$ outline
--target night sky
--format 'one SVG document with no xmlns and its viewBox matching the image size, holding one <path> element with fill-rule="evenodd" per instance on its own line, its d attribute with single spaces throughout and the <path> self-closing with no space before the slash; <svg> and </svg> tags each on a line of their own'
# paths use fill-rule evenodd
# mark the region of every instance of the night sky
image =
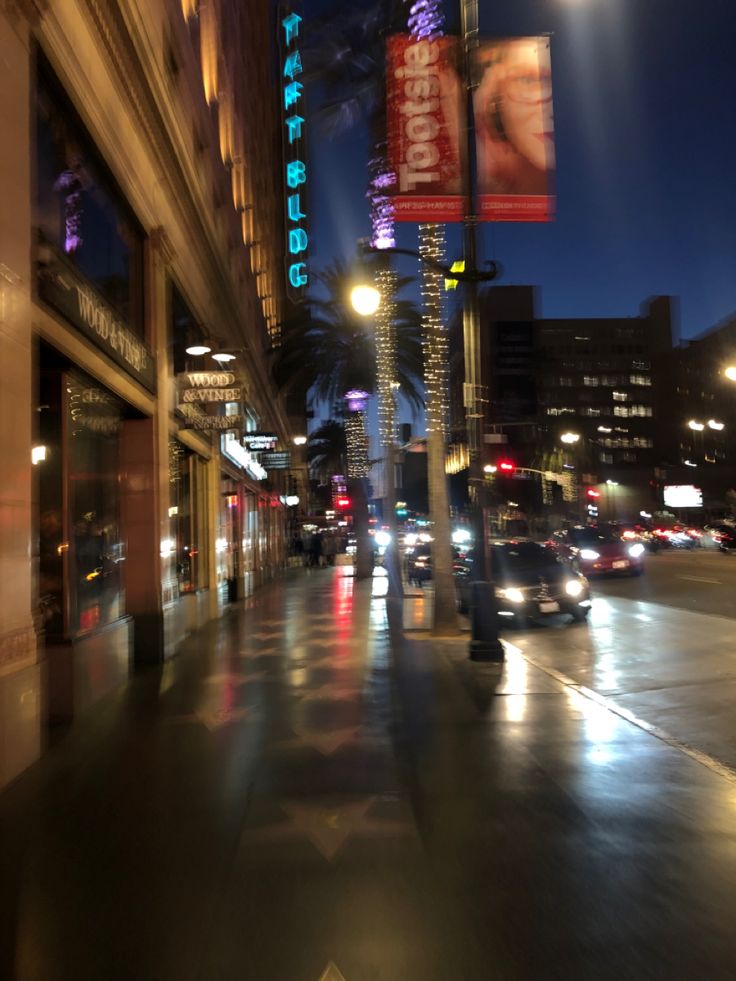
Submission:
<svg viewBox="0 0 736 981">
<path fill-rule="evenodd" d="M 541 316 L 636 316 L 645 297 L 665 293 L 679 298 L 682 336 L 691 337 L 736 312 L 736 77 L 734 66 L 736 6 L 732 0 L 487 0 L 479 0 L 480 28 L 484 37 L 551 33 L 557 163 L 557 218 L 551 225 L 498 223 L 482 226 L 478 260 L 497 258 L 503 265 L 502 283 L 538 285 Z M 368 208 L 365 199 L 367 136 L 363 129 L 332 141 L 311 131 L 312 266 L 318 268 L 336 256 L 354 255 L 356 240 L 369 234 Z M 416 226 L 397 225 L 398 245 L 416 248 Z M 305 16 L 331 8 L 330 0 L 305 0 Z M 451 226 L 447 251 L 459 255 L 459 226 Z M 458 23 L 457 3 L 446 3 L 449 31 Z"/>
</svg>

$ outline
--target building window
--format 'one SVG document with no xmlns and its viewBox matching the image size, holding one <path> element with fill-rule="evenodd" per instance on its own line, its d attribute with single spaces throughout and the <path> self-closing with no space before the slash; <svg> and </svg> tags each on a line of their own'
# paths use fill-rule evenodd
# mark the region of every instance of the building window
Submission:
<svg viewBox="0 0 736 981">
<path fill-rule="evenodd" d="M 600 417 L 602 411 L 598 408 L 590 407 L 584 407 L 581 411 L 582 416 L 595 417 Z"/>
<path fill-rule="evenodd" d="M 121 404 L 110 394 L 82 376 L 70 373 L 63 378 L 67 423 L 67 481 L 69 538 L 68 543 L 69 628 L 70 635 L 84 633 L 112 622 L 124 614 L 124 597 L 121 579 L 121 570 L 125 552 L 119 517 L 119 435 L 121 423 Z"/>
<path fill-rule="evenodd" d="M 583 379 L 583 385 L 590 387 L 595 387 L 599 385 L 600 381 L 598 376 L 592 376 L 586 375 Z"/>
<path fill-rule="evenodd" d="M 202 530 L 197 502 L 196 479 L 197 457 L 176 440 L 170 439 L 169 444 L 169 498 L 170 538 L 163 557 L 172 559 L 175 565 L 174 572 L 180 595 L 192 592 L 204 585 L 205 554 L 201 546 Z"/>
<path fill-rule="evenodd" d="M 570 414 L 571 415 L 575 413 L 574 408 L 570 407 L 548 407 L 546 410 L 547 415 L 554 416 L 566 415 Z"/>
<path fill-rule="evenodd" d="M 630 416 L 648 417 L 652 417 L 652 409 L 650 406 L 640 405 L 631 405 Z"/>
<path fill-rule="evenodd" d="M 558 382 L 561 387 L 573 387 L 574 383 L 574 379 L 569 376 L 563 376 L 559 378 Z"/>
<path fill-rule="evenodd" d="M 623 417 L 627 418 L 633 413 L 629 406 L 624 406 L 616 405 L 613 409 L 613 415 L 619 417 Z"/>
<path fill-rule="evenodd" d="M 634 385 L 647 386 L 651 386 L 651 378 L 646 375 L 636 374 L 632 374 L 629 378 L 630 384 Z"/>
<path fill-rule="evenodd" d="M 34 222 L 47 246 L 63 255 L 137 336 L 143 338 L 143 233 L 116 184 L 43 57 L 39 54 L 38 82 L 36 95 L 35 186 Z"/>
<path fill-rule="evenodd" d="M 627 393 L 618 391 L 613 391 L 612 396 L 613 400 L 619 402 L 623 402 L 628 401 L 629 397 Z"/>
<path fill-rule="evenodd" d="M 599 462 L 606 464 L 613 464 L 613 454 L 606 452 L 602 452 L 599 456 Z"/>
</svg>

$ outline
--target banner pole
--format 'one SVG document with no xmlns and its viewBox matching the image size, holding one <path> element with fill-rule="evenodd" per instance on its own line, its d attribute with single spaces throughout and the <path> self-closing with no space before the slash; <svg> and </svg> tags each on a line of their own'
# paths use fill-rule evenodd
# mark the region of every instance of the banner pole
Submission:
<svg viewBox="0 0 736 981">
<path fill-rule="evenodd" d="M 485 487 L 481 456 L 487 400 L 486 391 L 482 384 L 482 367 L 478 283 L 472 276 L 477 271 L 476 157 L 473 95 L 478 82 L 475 77 L 474 54 L 478 46 L 478 0 L 460 0 L 461 25 L 463 40 L 462 62 L 463 80 L 466 92 L 466 140 L 464 166 L 465 211 L 463 218 L 463 233 L 465 268 L 471 273 L 471 278 L 465 282 L 463 304 L 463 328 L 465 371 L 464 397 L 469 458 L 468 486 L 474 547 L 470 604 L 471 626 L 470 659 L 480 661 L 503 661 L 504 649 L 498 637 L 497 611 L 492 581 L 491 550 L 485 520 Z"/>
</svg>

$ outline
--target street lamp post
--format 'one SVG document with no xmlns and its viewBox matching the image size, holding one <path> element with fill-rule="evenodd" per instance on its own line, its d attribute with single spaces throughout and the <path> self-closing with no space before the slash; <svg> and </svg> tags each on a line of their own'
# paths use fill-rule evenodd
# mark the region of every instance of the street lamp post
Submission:
<svg viewBox="0 0 736 981">
<path fill-rule="evenodd" d="M 474 660 L 503 660 L 504 650 L 498 636 L 496 605 L 491 580 L 490 549 L 485 526 L 484 506 L 485 480 L 481 457 L 483 429 L 483 399 L 481 394 L 480 323 L 478 311 L 477 283 L 494 281 L 499 273 L 499 265 L 489 261 L 487 270 L 477 270 L 476 265 L 474 222 L 468 222 L 473 231 L 466 238 L 465 267 L 464 271 L 452 271 L 450 267 L 409 249 L 390 247 L 379 249 L 364 243 L 363 250 L 366 254 L 384 253 L 409 255 L 465 286 L 463 312 L 466 383 L 464 383 L 467 433 L 470 459 L 469 470 L 469 492 L 474 540 L 473 581 L 471 585 L 471 626 L 470 657 Z M 370 294 L 361 291 L 360 296 L 367 301 Z M 376 289 L 375 298 L 377 304 L 379 295 Z"/>
<path fill-rule="evenodd" d="M 391 540 L 384 555 L 388 577 L 387 596 L 398 597 L 403 596 L 398 549 L 398 540 L 395 507 L 395 448 L 394 439 L 395 417 L 395 396 L 392 386 L 393 377 L 383 377 L 381 371 L 377 369 L 377 385 L 380 438 L 383 455 L 383 521 L 388 526 Z M 396 278 L 387 265 L 379 269 L 381 290 L 372 285 L 358 284 L 352 290 L 350 296 L 351 305 L 360 316 L 376 318 L 377 347 L 393 361 L 396 353 L 386 349 L 393 348 L 391 316 L 391 307 Z M 374 250 L 382 253 L 391 250 Z"/>
</svg>

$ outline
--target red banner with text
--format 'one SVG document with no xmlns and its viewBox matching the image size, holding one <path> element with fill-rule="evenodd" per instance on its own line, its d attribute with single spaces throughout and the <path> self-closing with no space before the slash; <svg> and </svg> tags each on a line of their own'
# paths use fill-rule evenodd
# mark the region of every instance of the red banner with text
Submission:
<svg viewBox="0 0 736 981">
<path fill-rule="evenodd" d="M 463 163 L 461 122 L 464 117 L 463 104 L 464 92 L 457 63 L 459 47 L 457 38 L 441 37 L 429 40 L 401 34 L 389 37 L 387 47 L 387 135 L 389 165 L 397 178 L 392 193 L 395 220 L 440 223 L 461 221 L 466 208 L 462 187 Z"/>
</svg>

